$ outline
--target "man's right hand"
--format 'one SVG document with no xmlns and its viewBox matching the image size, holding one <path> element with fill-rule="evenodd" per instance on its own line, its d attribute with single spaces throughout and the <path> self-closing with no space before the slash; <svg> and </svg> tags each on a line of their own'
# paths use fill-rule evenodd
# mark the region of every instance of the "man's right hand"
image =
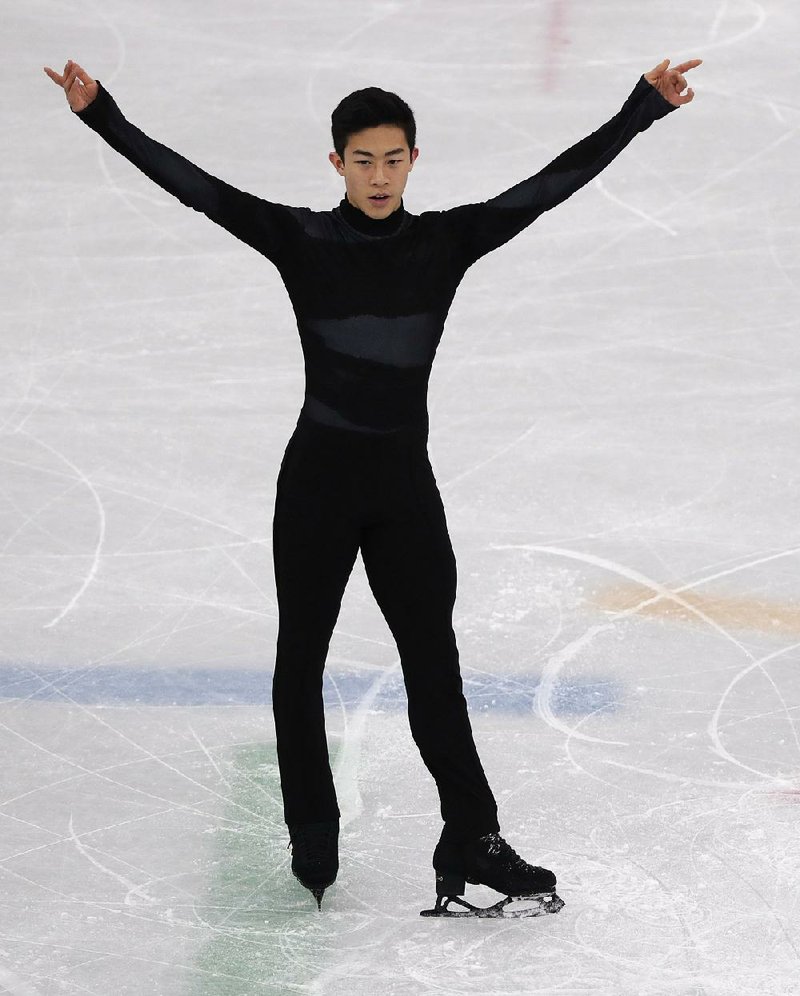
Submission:
<svg viewBox="0 0 800 996">
<path fill-rule="evenodd" d="M 48 67 L 44 67 L 44 71 L 52 80 L 64 89 L 67 100 L 73 112 L 83 111 L 96 98 L 98 91 L 98 84 L 76 63 L 70 59 L 65 66 L 63 77 Z"/>
</svg>

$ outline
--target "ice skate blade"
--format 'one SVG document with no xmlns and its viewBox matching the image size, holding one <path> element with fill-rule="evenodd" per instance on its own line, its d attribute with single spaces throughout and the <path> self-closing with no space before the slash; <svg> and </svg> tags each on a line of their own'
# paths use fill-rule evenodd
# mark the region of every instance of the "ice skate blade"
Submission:
<svg viewBox="0 0 800 996">
<path fill-rule="evenodd" d="M 292 873 L 299 883 L 312 894 L 317 903 L 318 909 L 321 912 L 322 904 L 322 900 L 326 890 L 334 882 L 332 881 L 326 885 L 321 887 L 304 882 L 302 878 L 295 873 Z"/>
<path fill-rule="evenodd" d="M 540 916 L 559 912 L 565 904 L 556 893 L 545 893 L 524 897 L 507 897 L 488 907 L 483 908 L 474 906 L 459 896 L 437 897 L 435 908 L 419 912 L 422 917 L 477 918 L 526 918 Z M 463 908 L 458 910 L 449 909 L 451 903 Z M 510 904 L 515 904 L 514 908 L 509 908 Z"/>
</svg>

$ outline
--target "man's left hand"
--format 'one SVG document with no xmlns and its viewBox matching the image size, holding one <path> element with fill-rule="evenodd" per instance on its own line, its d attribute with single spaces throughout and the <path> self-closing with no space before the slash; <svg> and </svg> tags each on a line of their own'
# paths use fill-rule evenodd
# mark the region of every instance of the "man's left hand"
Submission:
<svg viewBox="0 0 800 996">
<path fill-rule="evenodd" d="M 684 93 L 687 88 L 687 84 L 684 74 L 702 64 L 703 60 L 697 59 L 691 60 L 681 64 L 674 68 L 669 68 L 670 59 L 666 59 L 649 72 L 644 74 L 645 78 L 654 86 L 665 99 L 675 106 L 680 106 L 691 102 L 695 96 L 692 88 L 688 88 L 688 92 Z"/>
</svg>

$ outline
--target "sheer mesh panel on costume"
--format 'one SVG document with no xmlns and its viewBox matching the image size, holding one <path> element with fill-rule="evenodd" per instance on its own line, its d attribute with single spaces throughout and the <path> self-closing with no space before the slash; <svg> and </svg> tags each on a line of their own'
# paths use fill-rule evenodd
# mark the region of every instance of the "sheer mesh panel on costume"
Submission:
<svg viewBox="0 0 800 996">
<path fill-rule="evenodd" d="M 428 378 L 441 331 L 441 320 L 431 312 L 395 317 L 361 315 L 340 319 L 305 319 L 300 327 L 307 364 L 307 388 L 303 412 L 316 421 L 361 432 L 387 432 L 427 422 L 426 399 Z"/>
<path fill-rule="evenodd" d="M 399 367 L 425 366 L 432 362 L 432 346 L 441 329 L 434 316 L 428 312 L 409 316 L 387 317 L 367 315 L 354 316 L 343 319 L 315 319 L 303 321 L 304 327 L 321 338 L 327 348 L 355 357 Z"/>
</svg>

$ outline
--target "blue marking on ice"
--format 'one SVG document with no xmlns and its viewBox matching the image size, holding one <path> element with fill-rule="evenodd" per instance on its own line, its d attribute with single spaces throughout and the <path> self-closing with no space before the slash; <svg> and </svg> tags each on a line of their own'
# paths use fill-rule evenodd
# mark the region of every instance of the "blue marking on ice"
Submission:
<svg viewBox="0 0 800 996">
<path fill-rule="evenodd" d="M 154 668 L 108 665 L 85 669 L 7 665 L 0 668 L 0 699 L 77 703 L 98 706 L 150 706 L 267 705 L 271 703 L 271 671 L 250 668 Z M 532 673 L 498 675 L 474 674 L 465 669 L 463 676 L 464 691 L 471 711 L 525 714 L 533 709 L 540 681 L 539 676 Z M 621 686 L 615 681 L 563 680 L 555 685 L 550 705 L 557 715 L 582 715 L 601 709 L 611 711 L 617 707 L 622 696 Z M 379 676 L 375 672 L 331 670 L 325 672 L 323 691 L 326 707 L 356 708 Z M 406 709 L 406 697 L 402 677 L 399 672 L 386 680 L 374 702 L 374 710 L 391 711 Z"/>
</svg>

